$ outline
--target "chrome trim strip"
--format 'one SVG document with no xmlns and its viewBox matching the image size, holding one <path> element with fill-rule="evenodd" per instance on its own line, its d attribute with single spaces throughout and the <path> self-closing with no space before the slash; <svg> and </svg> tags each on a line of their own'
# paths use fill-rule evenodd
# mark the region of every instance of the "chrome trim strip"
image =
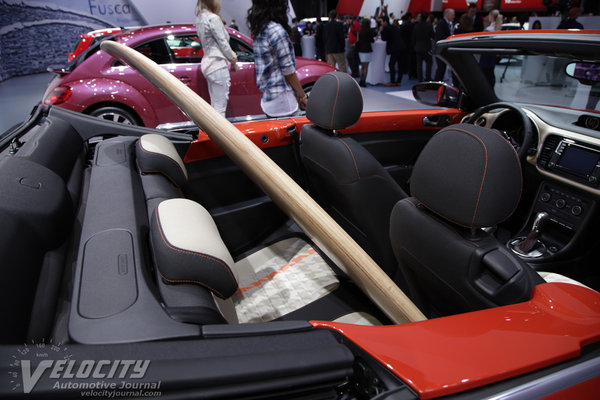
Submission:
<svg viewBox="0 0 600 400">
<path fill-rule="evenodd" d="M 525 400 L 542 398 L 591 379 L 600 376 L 600 357 L 595 358 L 554 373 L 513 388 L 496 395 L 486 398 L 489 400 Z"/>
</svg>

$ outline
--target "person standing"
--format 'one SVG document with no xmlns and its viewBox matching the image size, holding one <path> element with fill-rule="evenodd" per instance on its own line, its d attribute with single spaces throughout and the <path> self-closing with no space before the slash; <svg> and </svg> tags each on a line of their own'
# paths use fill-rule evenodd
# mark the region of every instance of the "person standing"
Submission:
<svg viewBox="0 0 600 400">
<path fill-rule="evenodd" d="M 405 70 L 407 70 L 408 75 L 410 79 L 417 79 L 416 64 L 416 57 L 413 49 L 411 45 L 411 40 L 414 29 L 415 24 L 413 20 L 411 12 L 407 12 L 401 19 L 402 23 L 398 26 L 399 28 L 405 43 L 404 49 L 402 55 Z"/>
<path fill-rule="evenodd" d="M 385 84 L 385 86 L 400 86 L 403 73 L 403 63 L 404 61 L 402 56 L 406 51 L 406 45 L 400 29 L 394 24 L 390 24 L 389 18 L 385 17 L 382 20 L 381 39 L 386 42 L 386 53 L 390 55 L 389 67 L 390 73 L 390 82 Z M 396 66 L 397 68 L 397 75 L 396 72 Z"/>
<path fill-rule="evenodd" d="M 431 81 L 432 59 L 430 52 L 434 35 L 433 27 L 429 20 L 427 12 L 421 12 L 419 15 L 413 31 L 412 42 L 413 48 L 415 52 L 417 75 L 418 82 Z M 425 62 L 425 77 L 423 74 L 423 62 Z"/>
<path fill-rule="evenodd" d="M 231 23 L 229 26 L 230 28 L 235 30 L 238 31 L 239 31 L 239 28 L 237 24 L 235 19 L 233 19 L 232 18 Z"/>
<path fill-rule="evenodd" d="M 495 69 L 497 61 L 495 54 L 482 54 L 479 60 L 479 64 L 481 68 L 484 75 L 491 86 L 494 87 L 496 81 L 495 76 Z M 489 12 L 485 22 L 486 26 L 484 31 L 492 32 L 501 30 L 501 26 L 503 21 L 503 17 L 497 9 L 494 9 Z"/>
<path fill-rule="evenodd" d="M 479 15 L 477 15 L 477 4 L 475 3 L 469 3 L 467 15 L 470 17 L 471 21 L 472 31 L 475 32 L 480 32 L 484 30 L 484 25 L 483 18 Z"/>
<path fill-rule="evenodd" d="M 388 17 L 388 4 L 384 5 L 384 0 L 381 0 L 380 2 L 380 6 L 377 7 L 375 12 L 374 17 L 375 19 L 379 19 L 384 17 Z"/>
<path fill-rule="evenodd" d="M 323 32 L 324 25 L 322 21 L 321 22 L 321 17 L 317 17 L 315 32 L 315 49 L 317 53 L 317 60 L 322 61 L 326 61 L 327 57 L 325 57 L 325 40 Z"/>
<path fill-rule="evenodd" d="M 456 34 L 469 33 L 473 32 L 472 18 L 467 14 L 469 13 L 464 13 L 459 19 L 459 23 L 455 29 L 454 32 Z"/>
<path fill-rule="evenodd" d="M 489 12 L 485 22 L 484 21 L 485 28 L 484 30 L 489 32 L 494 31 L 499 31 L 502 29 L 503 17 L 500 13 L 498 9 L 494 9 Z"/>
<path fill-rule="evenodd" d="M 315 44 L 316 48 L 317 59 L 321 61 L 325 61 L 326 59 L 325 53 L 324 32 L 324 25 L 322 22 L 320 17 L 317 17 L 316 22 Z"/>
<path fill-rule="evenodd" d="M 306 109 L 307 97 L 296 74 L 294 51 L 289 35 L 291 29 L 288 24 L 288 0 L 252 0 L 252 5 L 248 12 L 247 18 L 250 30 L 254 40 L 255 70 L 257 87 L 262 92 L 261 107 L 264 113 L 269 117 L 280 117 L 297 115 L 300 109 Z"/>
<path fill-rule="evenodd" d="M 230 79 L 230 75 L 227 64 L 231 64 L 231 72 L 237 71 L 237 57 L 231 48 L 229 42 L 229 35 L 223 23 L 221 18 L 218 14 L 221 9 L 221 0 L 198 0 L 196 8 L 196 25 L 197 33 L 202 43 L 204 54 L 201 63 L 202 72 L 207 80 L 210 98 L 212 107 L 223 116 L 225 116 L 229 97 Z"/>
<path fill-rule="evenodd" d="M 302 35 L 305 36 L 312 36 L 315 34 L 315 30 L 314 30 L 311 22 L 309 21 L 307 21 L 305 27 L 302 32 Z"/>
<path fill-rule="evenodd" d="M 360 29 L 360 24 L 353 16 L 349 16 L 348 42 L 348 46 L 346 54 L 346 58 L 351 72 L 351 76 L 356 78 L 360 76 L 360 61 L 357 50 L 356 46 L 357 36 Z"/>
<path fill-rule="evenodd" d="M 338 69 L 343 72 L 347 72 L 347 69 L 345 57 L 345 35 L 343 23 L 337 19 L 337 11 L 334 9 L 329 12 L 329 22 L 324 27 L 324 34 L 325 52 L 327 56 L 327 63 L 334 67 L 337 65 Z"/>
<path fill-rule="evenodd" d="M 361 27 L 358 33 L 358 39 L 356 44 L 361 64 L 360 79 L 360 87 L 366 87 L 366 79 L 368 71 L 368 67 L 372 57 L 372 44 L 374 41 L 374 33 L 371 27 L 370 19 L 364 18 L 361 23 Z"/>
<path fill-rule="evenodd" d="M 572 7 L 568 13 L 568 18 L 561 21 L 557 28 L 558 29 L 584 29 L 584 26 L 580 22 L 576 21 L 577 17 L 581 14 L 581 9 L 577 7 Z"/>
<path fill-rule="evenodd" d="M 444 10 L 443 14 L 443 18 L 436 24 L 434 38 L 435 42 L 445 39 L 453 34 L 453 22 L 455 17 L 455 13 L 454 9 L 449 8 Z M 435 76 L 435 81 L 443 81 L 446 70 L 446 65 L 444 61 L 438 60 L 437 65 Z"/>
<path fill-rule="evenodd" d="M 292 21 L 291 34 L 291 38 L 294 48 L 294 52 L 296 57 L 301 57 L 302 55 L 302 47 L 301 43 L 302 39 L 302 36 L 299 30 L 298 23 L 298 18 L 293 18 Z"/>
</svg>

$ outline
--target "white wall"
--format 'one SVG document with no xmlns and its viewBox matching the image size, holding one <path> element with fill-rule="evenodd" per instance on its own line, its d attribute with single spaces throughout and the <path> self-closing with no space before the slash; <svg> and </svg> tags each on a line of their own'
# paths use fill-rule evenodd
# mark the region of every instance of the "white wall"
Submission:
<svg viewBox="0 0 600 400">
<path fill-rule="evenodd" d="M 395 16 L 398 20 L 408 9 L 410 1 L 408 0 L 384 0 L 384 5 L 388 5 L 388 14 L 393 12 Z M 381 0 L 364 0 L 360 13 L 360 16 L 372 16 L 375 14 L 376 8 L 380 6 Z"/>
</svg>

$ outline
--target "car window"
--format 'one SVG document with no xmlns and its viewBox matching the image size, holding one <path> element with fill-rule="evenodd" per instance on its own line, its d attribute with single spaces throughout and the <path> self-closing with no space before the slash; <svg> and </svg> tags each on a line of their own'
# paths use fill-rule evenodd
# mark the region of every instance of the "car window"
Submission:
<svg viewBox="0 0 600 400">
<path fill-rule="evenodd" d="M 253 49 L 244 42 L 234 37 L 230 37 L 230 45 L 232 49 L 236 54 L 239 62 L 254 62 L 254 58 Z"/>
<path fill-rule="evenodd" d="M 203 56 L 203 52 L 202 45 L 199 38 L 195 35 L 169 35 L 166 39 L 167 45 L 173 54 L 175 63 L 199 63 Z"/>
<path fill-rule="evenodd" d="M 598 104 L 591 101 L 595 94 L 593 87 L 588 83 L 569 77 L 565 72 L 566 65 L 577 60 L 567 57 L 536 55 L 520 55 L 510 56 L 502 55 L 495 58 L 493 81 L 495 93 L 500 100 L 523 102 L 546 105 L 552 105 L 580 109 L 596 109 Z M 485 56 L 481 55 L 480 64 Z"/>
<path fill-rule="evenodd" d="M 134 49 L 152 60 L 158 64 L 167 64 L 172 63 L 172 55 L 170 50 L 165 44 L 164 40 L 161 38 L 138 45 Z M 119 60 L 115 60 L 113 66 L 124 66 L 125 64 Z"/>
</svg>

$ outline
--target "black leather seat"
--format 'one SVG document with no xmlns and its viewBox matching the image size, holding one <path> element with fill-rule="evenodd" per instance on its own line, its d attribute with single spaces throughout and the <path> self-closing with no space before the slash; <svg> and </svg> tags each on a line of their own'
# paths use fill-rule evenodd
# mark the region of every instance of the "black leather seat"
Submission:
<svg viewBox="0 0 600 400">
<path fill-rule="evenodd" d="M 447 315 L 528 300 L 534 285 L 544 282 L 537 273 L 481 227 L 492 227 L 508 218 L 515 210 L 520 199 L 522 186 L 521 166 L 514 148 L 495 131 L 467 124 L 459 124 L 445 128 L 432 137 L 421 153 L 415 165 L 411 179 L 411 197 L 398 202 L 391 213 L 390 236 L 395 254 L 409 286 L 410 295 L 420 308 L 430 316 Z"/>
<path fill-rule="evenodd" d="M 352 138 L 341 136 L 336 131 L 354 125 L 362 114 L 363 103 L 361 90 L 355 80 L 348 74 L 336 71 L 323 75 L 312 88 L 307 107 L 307 117 L 312 123 L 304 126 L 301 132 L 300 154 L 308 176 L 308 181 L 311 194 L 324 208 L 357 242 L 378 264 L 387 274 L 398 281 L 402 279 L 397 274 L 397 265 L 389 240 L 389 218 L 392 208 L 397 201 L 407 196 L 391 176 L 369 152 Z"/>
</svg>

